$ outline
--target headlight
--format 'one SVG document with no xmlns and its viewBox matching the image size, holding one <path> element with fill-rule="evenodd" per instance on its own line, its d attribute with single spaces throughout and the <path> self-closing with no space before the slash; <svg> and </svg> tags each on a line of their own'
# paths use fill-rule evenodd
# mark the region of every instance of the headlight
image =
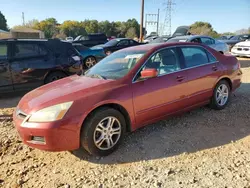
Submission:
<svg viewBox="0 0 250 188">
<path fill-rule="evenodd" d="M 72 101 L 70 102 L 62 103 L 57 105 L 51 106 L 38 111 L 31 115 L 31 116 L 28 121 L 31 122 L 50 122 L 62 119 L 68 110 L 71 106 L 73 102 Z"/>
</svg>

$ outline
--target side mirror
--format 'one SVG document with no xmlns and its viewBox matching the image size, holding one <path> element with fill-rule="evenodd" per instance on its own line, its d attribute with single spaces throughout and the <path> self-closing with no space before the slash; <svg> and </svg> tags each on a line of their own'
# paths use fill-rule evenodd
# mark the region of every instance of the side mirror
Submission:
<svg viewBox="0 0 250 188">
<path fill-rule="evenodd" d="M 151 69 L 146 69 L 142 71 L 141 70 L 141 75 L 140 79 L 144 79 L 156 77 L 158 76 L 158 71 L 155 69 L 153 68 L 149 68 Z"/>
</svg>

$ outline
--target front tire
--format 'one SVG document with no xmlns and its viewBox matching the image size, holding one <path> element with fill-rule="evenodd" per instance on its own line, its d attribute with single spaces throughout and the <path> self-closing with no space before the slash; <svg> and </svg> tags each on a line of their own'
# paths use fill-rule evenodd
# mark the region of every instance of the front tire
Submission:
<svg viewBox="0 0 250 188">
<path fill-rule="evenodd" d="M 110 154 L 117 149 L 125 133 L 126 125 L 125 119 L 124 118 L 122 114 L 118 111 L 114 109 L 110 108 L 101 108 L 90 115 L 90 116 L 84 124 L 81 133 L 81 144 L 85 150 L 87 150 L 91 155 L 98 156 L 106 156 Z"/>
<path fill-rule="evenodd" d="M 231 96 L 231 90 L 229 84 L 226 80 L 221 80 L 216 86 L 213 93 L 213 96 L 210 103 L 210 107 L 213 109 L 217 110 L 221 110 L 225 108 L 228 104 L 230 100 Z"/>
</svg>

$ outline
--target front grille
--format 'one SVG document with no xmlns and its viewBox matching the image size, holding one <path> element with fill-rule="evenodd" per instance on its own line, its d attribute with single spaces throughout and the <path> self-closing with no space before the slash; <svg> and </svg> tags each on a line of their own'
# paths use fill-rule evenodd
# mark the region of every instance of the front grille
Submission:
<svg viewBox="0 0 250 188">
<path fill-rule="evenodd" d="M 241 48 L 237 48 L 238 51 L 241 51 L 243 49 Z"/>
</svg>

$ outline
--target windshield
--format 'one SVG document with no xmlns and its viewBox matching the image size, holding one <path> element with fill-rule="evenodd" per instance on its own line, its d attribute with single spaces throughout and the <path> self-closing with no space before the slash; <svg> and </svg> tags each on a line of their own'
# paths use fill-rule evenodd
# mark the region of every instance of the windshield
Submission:
<svg viewBox="0 0 250 188">
<path fill-rule="evenodd" d="M 119 41 L 115 39 L 113 39 L 111 40 L 104 45 L 112 46 L 116 45 Z"/>
<path fill-rule="evenodd" d="M 239 36 L 235 36 L 231 38 L 229 39 L 231 40 L 239 40 Z"/>
<path fill-rule="evenodd" d="M 98 63 L 90 69 L 85 73 L 85 76 L 92 77 L 96 77 L 106 79 L 113 79 L 115 80 L 124 77 L 136 64 L 144 55 L 147 51 L 122 51 L 120 52 L 118 51 L 105 58 Z"/>
</svg>

